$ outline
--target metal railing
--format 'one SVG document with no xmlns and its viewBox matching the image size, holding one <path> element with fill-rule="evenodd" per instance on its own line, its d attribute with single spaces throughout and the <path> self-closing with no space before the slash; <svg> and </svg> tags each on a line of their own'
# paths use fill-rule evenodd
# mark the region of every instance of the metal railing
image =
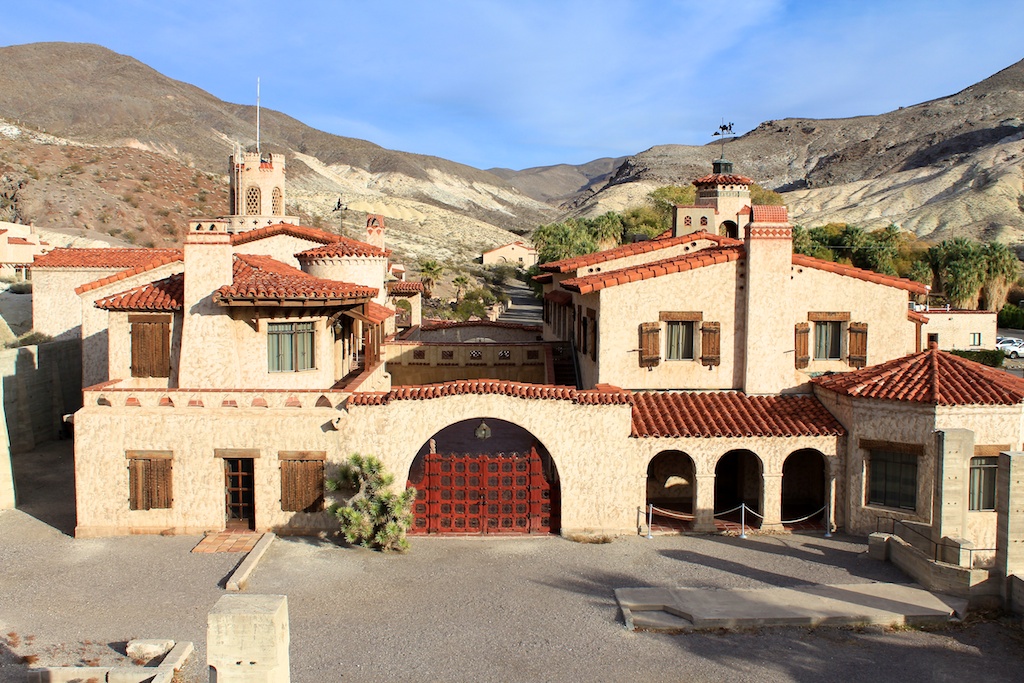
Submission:
<svg viewBox="0 0 1024 683">
<path fill-rule="evenodd" d="M 958 560 L 955 566 L 963 566 L 967 568 L 973 568 L 981 562 L 976 562 L 975 554 L 994 554 L 997 549 L 993 548 L 970 548 L 951 543 L 932 540 L 930 536 L 899 519 L 891 518 L 876 518 L 876 532 L 887 533 L 897 536 L 912 546 L 921 550 L 911 539 L 906 538 L 900 530 L 910 532 L 925 542 L 928 546 L 932 561 L 953 564 L 944 559 L 943 549 L 947 549 L 956 554 Z M 968 561 L 966 565 L 960 563 L 959 559 L 963 553 L 967 554 Z M 889 531 L 881 531 L 885 522 L 889 522 Z"/>
<path fill-rule="evenodd" d="M 655 511 L 660 516 L 686 521 L 694 521 L 696 517 L 692 514 L 684 513 L 657 508 L 652 504 L 648 504 L 646 511 L 647 539 L 653 538 L 652 530 Z M 741 504 L 731 509 L 713 514 L 712 518 L 718 518 L 740 511 L 740 538 L 747 538 L 747 527 L 746 516 L 748 512 L 763 521 L 765 517 L 742 502 Z M 830 509 L 827 502 L 823 507 L 803 517 L 786 520 L 780 520 L 780 524 L 795 524 L 809 520 L 818 515 L 824 513 L 825 525 L 825 532 L 824 537 L 828 538 L 832 537 L 832 527 Z M 638 507 L 638 514 L 643 515 L 644 509 Z"/>
</svg>

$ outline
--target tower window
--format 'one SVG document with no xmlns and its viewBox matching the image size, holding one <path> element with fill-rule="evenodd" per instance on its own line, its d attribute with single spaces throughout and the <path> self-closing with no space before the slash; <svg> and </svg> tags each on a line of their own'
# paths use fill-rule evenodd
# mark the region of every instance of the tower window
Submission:
<svg viewBox="0 0 1024 683">
<path fill-rule="evenodd" d="M 686 216 L 684 220 L 684 225 L 688 227 L 692 225 L 692 219 L 690 216 Z"/>
<path fill-rule="evenodd" d="M 706 216 L 702 216 L 700 220 L 700 225 L 705 228 L 708 224 L 708 219 Z"/>
<path fill-rule="evenodd" d="M 272 193 L 272 215 L 283 215 L 283 194 L 280 188 L 274 187 Z"/>
<path fill-rule="evenodd" d="M 259 187 L 248 187 L 246 194 L 246 215 L 261 215 L 261 193 Z"/>
</svg>

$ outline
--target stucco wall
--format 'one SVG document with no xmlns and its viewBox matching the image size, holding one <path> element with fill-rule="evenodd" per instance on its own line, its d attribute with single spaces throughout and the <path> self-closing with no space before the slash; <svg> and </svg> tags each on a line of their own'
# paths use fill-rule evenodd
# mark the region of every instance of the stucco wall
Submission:
<svg viewBox="0 0 1024 683">
<path fill-rule="evenodd" d="M 233 250 L 237 253 L 268 256 L 298 269 L 299 263 L 294 254 L 323 245 L 321 242 L 309 240 L 283 234 L 279 234 L 234 246 Z"/>
<path fill-rule="evenodd" d="M 946 311 L 933 309 L 922 313 L 928 318 L 929 322 L 922 326 L 922 348 L 927 348 L 929 335 L 938 334 L 939 348 L 944 350 L 963 349 L 995 349 L 997 330 L 997 313 L 993 311 Z M 980 344 L 973 344 L 972 334 L 980 334 Z"/>
<path fill-rule="evenodd" d="M 536 251 L 518 244 L 513 243 L 482 253 L 482 265 L 489 265 L 507 263 L 524 268 L 528 268 L 536 264 L 537 260 L 537 255 Z"/>
<path fill-rule="evenodd" d="M 81 337 L 82 313 L 82 303 L 75 291 L 78 286 L 94 281 L 122 270 L 117 268 L 84 268 L 80 269 L 62 268 L 32 268 L 33 290 L 33 329 L 41 333 L 49 335 L 56 340 L 77 338 Z"/>
<path fill-rule="evenodd" d="M 374 301 L 383 304 L 387 298 L 386 290 L 383 285 L 387 274 L 387 259 L 383 257 L 332 257 L 320 259 L 304 259 L 302 265 L 303 270 L 316 277 L 337 281 L 357 284 L 377 288 L 378 294 Z"/>
</svg>

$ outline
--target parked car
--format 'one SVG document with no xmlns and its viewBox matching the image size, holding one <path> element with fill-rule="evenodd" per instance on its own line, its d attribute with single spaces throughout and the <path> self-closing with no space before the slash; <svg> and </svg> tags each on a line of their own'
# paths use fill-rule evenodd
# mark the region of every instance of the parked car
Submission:
<svg viewBox="0 0 1024 683">
<path fill-rule="evenodd" d="M 1024 340 L 1013 338 L 1001 338 L 1001 340 L 997 341 L 997 348 L 1003 351 L 1005 355 L 1015 359 L 1024 356 Z"/>
</svg>

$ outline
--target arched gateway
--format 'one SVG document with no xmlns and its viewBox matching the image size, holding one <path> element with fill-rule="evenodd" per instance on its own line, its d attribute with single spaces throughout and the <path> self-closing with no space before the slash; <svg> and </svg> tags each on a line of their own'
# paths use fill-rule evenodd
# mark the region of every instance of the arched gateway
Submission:
<svg viewBox="0 0 1024 683">
<path fill-rule="evenodd" d="M 559 531 L 559 482 L 557 470 L 547 450 L 530 432 L 514 424 L 494 418 L 476 418 L 451 425 L 434 434 L 419 450 L 410 468 L 408 485 L 416 488 L 418 493 L 413 509 L 414 519 L 411 534 L 545 534 Z"/>
</svg>

